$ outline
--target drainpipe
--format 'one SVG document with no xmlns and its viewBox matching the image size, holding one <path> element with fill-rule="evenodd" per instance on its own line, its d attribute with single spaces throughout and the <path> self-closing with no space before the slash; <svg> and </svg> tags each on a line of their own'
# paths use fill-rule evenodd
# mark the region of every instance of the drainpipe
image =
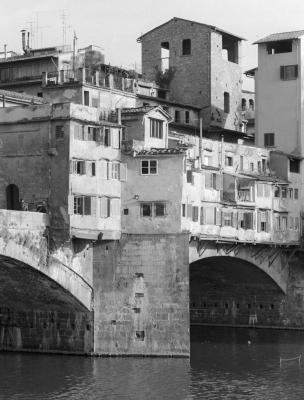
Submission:
<svg viewBox="0 0 304 400">
<path fill-rule="evenodd" d="M 222 170 L 223 166 L 223 162 L 224 146 L 224 135 L 221 135 L 221 141 L 220 156 L 220 167 Z"/>
<path fill-rule="evenodd" d="M 203 136 L 202 131 L 202 125 L 203 121 L 201 116 L 200 118 L 200 128 L 199 145 L 199 169 L 201 169 L 202 163 L 202 134 Z"/>
</svg>

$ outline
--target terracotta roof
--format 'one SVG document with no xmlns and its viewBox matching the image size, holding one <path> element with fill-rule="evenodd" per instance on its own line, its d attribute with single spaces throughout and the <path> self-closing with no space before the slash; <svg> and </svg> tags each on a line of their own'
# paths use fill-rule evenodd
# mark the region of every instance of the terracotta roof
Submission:
<svg viewBox="0 0 304 400">
<path fill-rule="evenodd" d="M 183 154 L 185 153 L 185 149 L 181 148 L 152 148 L 149 150 L 142 150 L 136 153 L 136 156 L 142 156 L 163 155 L 174 155 Z"/>
<path fill-rule="evenodd" d="M 283 179 L 275 176 L 269 175 L 261 175 L 252 173 L 248 173 L 242 172 L 240 175 L 246 176 L 258 181 L 272 182 L 274 183 L 287 184 L 290 182 L 288 181 Z"/>
<path fill-rule="evenodd" d="M 40 97 L 30 95 L 25 93 L 21 93 L 17 92 L 4 90 L 0 89 L 0 95 L 1 97 L 4 96 L 8 98 L 12 98 L 16 99 L 29 101 L 29 102 L 33 101 L 40 104 L 44 103 L 44 100 Z"/>
<path fill-rule="evenodd" d="M 254 44 L 258 44 L 270 42 L 280 41 L 285 40 L 289 40 L 296 39 L 304 35 L 304 30 L 298 30 L 300 31 L 295 31 L 276 33 L 272 34 L 265 37 L 253 43 Z"/>
<path fill-rule="evenodd" d="M 137 40 L 139 43 L 143 37 L 161 27 L 173 21 L 182 21 L 187 22 L 191 24 L 195 24 L 207 27 L 212 30 L 216 32 L 223 33 L 231 36 L 236 38 L 240 40 L 247 40 L 227 31 L 221 29 L 215 26 L 198 22 L 181 18 L 175 17 L 173 17 L 173 18 L 166 22 L 152 29 L 144 34 L 141 35 Z"/>
<path fill-rule="evenodd" d="M 151 111 L 153 109 L 157 108 L 158 106 L 154 105 L 156 106 L 144 106 L 132 108 L 122 108 L 121 113 L 124 114 L 128 114 L 145 113 Z"/>
</svg>

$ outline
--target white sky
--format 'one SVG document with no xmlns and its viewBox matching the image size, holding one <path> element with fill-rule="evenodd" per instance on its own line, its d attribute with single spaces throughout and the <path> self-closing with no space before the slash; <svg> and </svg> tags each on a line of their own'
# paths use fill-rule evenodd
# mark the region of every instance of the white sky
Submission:
<svg viewBox="0 0 304 400">
<path fill-rule="evenodd" d="M 135 41 L 140 35 L 170 19 L 174 16 L 214 25 L 247 39 L 243 44 L 242 66 L 244 71 L 257 65 L 256 46 L 251 45 L 255 40 L 271 33 L 304 29 L 304 0 L 298 0 L 166 0 L 54 0 L 50 1 L 42 0 L 0 0 L 0 52 L 6 42 L 9 50 L 21 51 L 21 38 L 20 29 L 30 29 L 30 21 L 36 22 L 38 16 L 38 24 L 41 28 L 38 36 L 38 46 L 44 46 L 62 44 L 62 9 L 67 14 L 66 21 L 67 43 L 72 43 L 73 30 L 76 30 L 79 48 L 92 44 L 100 46 L 104 49 L 106 61 L 112 64 L 129 68 L 140 65 L 140 45 Z M 252 80 L 246 80 L 245 88 L 252 89 Z"/>
</svg>

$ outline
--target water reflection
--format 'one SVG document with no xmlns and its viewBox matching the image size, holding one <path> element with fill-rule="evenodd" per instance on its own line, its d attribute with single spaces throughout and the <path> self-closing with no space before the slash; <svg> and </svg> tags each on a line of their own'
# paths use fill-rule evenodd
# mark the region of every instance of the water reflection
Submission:
<svg viewBox="0 0 304 400">
<path fill-rule="evenodd" d="M 277 399 L 302 399 L 304 392 L 304 368 L 299 366 L 297 362 L 284 363 L 280 369 L 279 359 L 293 357 L 304 353 L 304 332 L 294 332 L 208 328 L 192 328 L 191 362 L 185 359 L 145 358 L 89 358 L 72 356 L 41 355 L 9 353 L 0 353 L 0 399 L 45 400 L 66 399 L 73 400 L 126 399 L 130 400 L 143 399 L 179 400 L 204 399 Z"/>
</svg>

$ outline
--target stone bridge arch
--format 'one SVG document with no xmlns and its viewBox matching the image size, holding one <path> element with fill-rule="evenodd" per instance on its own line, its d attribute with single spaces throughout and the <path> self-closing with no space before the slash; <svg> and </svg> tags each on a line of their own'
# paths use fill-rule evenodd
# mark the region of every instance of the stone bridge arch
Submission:
<svg viewBox="0 0 304 400">
<path fill-rule="evenodd" d="M 48 223 L 48 217 L 46 214 L 30 212 L 30 213 L 6 210 L 0 210 L 0 221 L 2 225 L 0 229 L 0 259 L 16 260 L 14 261 L 26 265 L 43 274 L 50 279 L 54 281 L 73 296 L 90 312 L 93 308 L 93 288 L 86 280 L 69 266 L 63 263 L 49 253 L 47 236 L 45 234 Z"/>
<path fill-rule="evenodd" d="M 287 292 L 289 273 L 288 257 L 281 248 L 273 247 L 266 245 L 260 245 L 233 243 L 219 243 L 208 241 L 192 241 L 189 245 L 189 265 L 200 260 L 216 257 L 232 257 L 249 263 L 261 270 L 270 277 L 285 295 Z"/>
</svg>

